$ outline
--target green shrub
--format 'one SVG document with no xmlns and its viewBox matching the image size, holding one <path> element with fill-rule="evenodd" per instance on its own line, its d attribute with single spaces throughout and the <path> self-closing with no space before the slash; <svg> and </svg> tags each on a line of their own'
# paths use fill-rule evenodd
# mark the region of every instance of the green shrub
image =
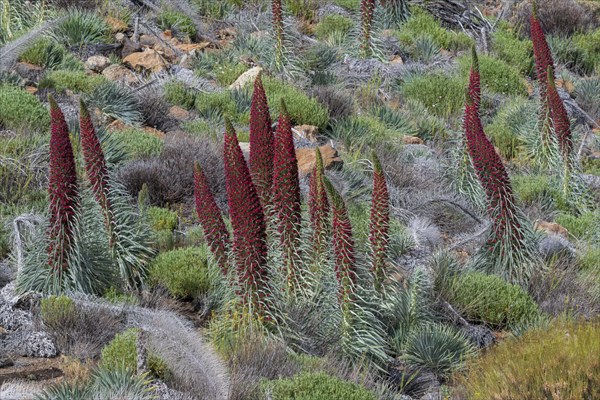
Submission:
<svg viewBox="0 0 600 400">
<path fill-rule="evenodd" d="M 189 299 L 208 292 L 212 287 L 209 270 L 208 259 L 208 250 L 204 247 L 188 247 L 162 253 L 153 261 L 150 268 L 149 277 L 151 284 L 164 286 L 172 296 L 184 299 Z"/>
<path fill-rule="evenodd" d="M 77 71 L 83 71 L 84 69 L 83 63 L 68 51 L 66 50 L 64 46 L 48 38 L 42 38 L 35 41 L 20 57 L 20 61 L 40 66 L 47 70 L 52 70 L 59 69 Z"/>
<path fill-rule="evenodd" d="M 217 66 L 213 71 L 216 81 L 222 86 L 228 86 L 235 82 L 238 77 L 248 69 L 247 66 L 241 63 L 231 62 L 226 62 Z"/>
<path fill-rule="evenodd" d="M 42 299 L 40 303 L 40 312 L 43 322 L 48 326 L 65 326 L 65 323 L 72 320 L 75 316 L 76 311 L 74 301 L 66 296 L 50 296 L 50 297 Z"/>
<path fill-rule="evenodd" d="M 581 270 L 586 271 L 595 271 L 600 272 L 600 246 L 591 246 L 585 250 L 585 252 L 579 257 L 578 264 Z"/>
<path fill-rule="evenodd" d="M 223 116 L 229 116 L 232 120 L 239 121 L 240 117 L 236 103 L 229 91 L 222 91 L 224 92 L 208 93 L 198 93 L 196 97 L 195 106 L 201 116 L 208 118 L 215 117 L 221 120 Z"/>
<path fill-rule="evenodd" d="M 322 372 L 316 373 L 303 373 L 292 378 L 282 379 L 263 383 L 270 393 L 270 397 L 274 400 L 327 400 L 331 399 L 358 400 L 376 400 L 377 398 L 374 393 L 355 383 L 344 381 L 338 378 L 330 376 Z"/>
<path fill-rule="evenodd" d="M 539 315 L 538 307 L 531 297 L 521 287 L 507 283 L 501 277 L 475 272 L 470 272 L 458 277 L 451 290 L 450 302 L 465 314 L 468 320 L 479 322 L 485 322 L 496 328 L 503 328 L 510 327 L 525 323 Z"/>
<path fill-rule="evenodd" d="M 387 129 L 385 125 L 377 119 L 367 115 L 362 116 L 354 116 L 344 119 L 337 123 L 332 128 L 332 137 L 343 142 L 348 148 L 359 148 L 363 146 L 367 146 L 375 145 L 389 139 L 396 134 L 392 131 Z"/>
<path fill-rule="evenodd" d="M 0 126 L 4 126 L 5 128 L 19 131 L 27 129 L 38 131 L 46 131 L 49 129 L 50 119 L 48 111 L 35 96 L 17 87 L 6 85 L 0 85 Z"/>
<path fill-rule="evenodd" d="M 580 74 L 587 75 L 592 74 L 600 61 L 600 50 L 595 42 L 600 39 L 600 29 L 592 35 L 582 34 L 570 37 L 548 36 L 548 42 L 555 60 L 556 64 L 563 64 L 570 70 Z"/>
<path fill-rule="evenodd" d="M 557 194 L 556 188 L 551 185 L 550 177 L 546 175 L 517 175 L 512 177 L 511 181 L 513 189 L 519 199 L 523 202 L 527 204 L 554 198 Z"/>
<path fill-rule="evenodd" d="M 74 8 L 68 12 L 65 19 L 56 26 L 50 33 L 51 37 L 57 42 L 64 45 L 68 48 L 75 46 L 79 46 L 102 43 L 106 41 L 110 32 L 110 28 L 101 16 L 91 11 Z"/>
<path fill-rule="evenodd" d="M 89 75 L 83 71 L 59 70 L 54 71 L 50 71 L 40 82 L 38 87 L 43 88 L 53 88 L 59 91 L 70 90 L 76 93 L 88 93 L 107 80 L 103 76 L 97 75 Z"/>
<path fill-rule="evenodd" d="M 115 338 L 102 349 L 101 356 L 100 366 L 105 369 L 111 371 L 123 370 L 133 372 L 137 371 L 137 348 L 136 344 L 139 331 L 137 328 L 131 328 L 116 335 Z"/>
<path fill-rule="evenodd" d="M 340 15 L 332 14 L 324 17 L 322 21 L 316 26 L 315 31 L 315 35 L 318 39 L 323 40 L 328 39 L 331 35 L 336 34 L 345 36 L 350 30 L 354 26 L 354 22 L 350 18 Z"/>
<path fill-rule="evenodd" d="M 114 304 L 118 304 L 122 303 L 136 305 L 138 302 L 135 296 L 131 294 L 124 293 L 120 291 L 113 287 L 111 287 L 104 293 L 103 298 Z"/>
<path fill-rule="evenodd" d="M 122 147 L 123 150 L 130 159 L 144 158 L 158 155 L 162 151 L 163 145 L 163 140 L 160 138 L 142 130 L 134 128 L 130 128 L 122 130 L 115 131 L 110 134 Z"/>
<path fill-rule="evenodd" d="M 188 16 L 180 12 L 168 10 L 165 10 L 158 14 L 157 18 L 157 22 L 160 28 L 164 30 L 168 29 L 172 29 L 182 33 L 193 39 L 196 36 L 197 30 L 192 19 Z"/>
<path fill-rule="evenodd" d="M 517 69 L 505 62 L 486 55 L 479 55 L 479 65 L 481 76 L 481 86 L 491 92 L 510 95 L 521 95 L 525 96 L 528 94 L 526 85 L 524 80 Z M 460 67 L 462 75 L 467 79 L 471 65 L 471 56 L 464 56 L 459 59 Z"/>
<path fill-rule="evenodd" d="M 9 232 L 5 225 L 5 220 L 4 222 L 1 218 L 0 221 L 0 259 L 2 259 L 6 258 L 10 251 L 10 247 Z"/>
<path fill-rule="evenodd" d="M 159 356 L 153 353 L 149 353 L 147 359 L 147 366 L 149 371 L 152 376 L 165 382 L 170 382 L 173 378 L 173 374 L 172 372 L 164 360 Z"/>
<path fill-rule="evenodd" d="M 163 230 L 174 231 L 178 224 L 178 214 L 174 211 L 169 210 L 165 208 L 157 207 L 152 206 L 147 209 L 147 215 L 149 222 L 149 224 L 154 231 L 159 231 Z"/>
<path fill-rule="evenodd" d="M 403 84 L 401 88 L 403 95 L 408 98 L 421 102 L 431 113 L 441 117 L 447 117 L 459 115 L 464 105 L 465 91 L 466 81 L 460 77 L 437 72 L 414 77 Z"/>
<path fill-rule="evenodd" d="M 174 81 L 167 83 L 164 87 L 166 100 L 172 104 L 180 106 L 190 110 L 194 105 L 195 99 L 195 95 L 194 91 L 181 82 Z"/>
<path fill-rule="evenodd" d="M 428 12 L 418 7 L 411 7 L 411 16 L 401 27 L 396 33 L 396 35 L 402 43 L 413 46 L 415 38 L 426 36 L 432 38 L 436 45 L 441 48 L 449 50 L 454 50 L 467 49 L 473 44 L 473 40 L 467 35 L 462 32 L 459 33 L 442 28 L 438 21 Z"/>
<path fill-rule="evenodd" d="M 524 98 L 520 97 L 515 97 L 506 102 L 499 110 L 491 123 L 485 127 L 485 131 L 488 135 L 493 143 L 499 150 L 502 156 L 508 160 L 517 157 L 523 143 L 521 138 L 524 127 L 528 127 L 537 120 L 538 109 L 536 104 L 528 101 Z"/>
<path fill-rule="evenodd" d="M 555 219 L 555 222 L 566 228 L 569 232 L 572 235 L 579 239 L 587 239 L 591 238 L 595 235 L 597 235 L 597 230 L 600 225 L 600 211 L 594 212 L 587 212 L 578 216 L 574 216 L 570 214 L 564 213 L 559 214 Z"/>
<path fill-rule="evenodd" d="M 600 398 L 600 344 L 600 325 L 597 320 L 589 322 L 579 321 L 554 321 L 550 327 L 531 330 L 520 337 L 507 339 L 492 348 L 482 356 L 473 360 L 469 368 L 469 373 L 459 381 L 468 389 L 468 399 L 478 400 L 499 399 L 595 399 Z"/>
<path fill-rule="evenodd" d="M 532 58 L 533 46 L 531 40 L 521 40 L 516 33 L 510 27 L 506 22 L 502 21 L 494 32 L 492 38 L 492 49 L 500 59 L 512 66 L 523 75 L 528 75 L 532 72 L 533 64 L 533 56 Z"/>
<path fill-rule="evenodd" d="M 278 114 L 282 98 L 285 102 L 293 124 L 305 124 L 314 125 L 323 128 L 326 126 L 329 120 L 328 110 L 314 98 L 310 97 L 300 90 L 290 84 L 274 78 L 268 77 L 264 77 L 263 81 L 272 115 L 275 119 Z"/>
<path fill-rule="evenodd" d="M 136 126 L 142 123 L 144 119 L 141 109 L 141 105 L 137 96 L 129 89 L 110 81 L 105 81 L 95 87 L 92 92 L 84 96 L 86 102 L 89 108 L 97 107 L 102 113 L 108 117 L 120 120 L 127 124 Z"/>
</svg>

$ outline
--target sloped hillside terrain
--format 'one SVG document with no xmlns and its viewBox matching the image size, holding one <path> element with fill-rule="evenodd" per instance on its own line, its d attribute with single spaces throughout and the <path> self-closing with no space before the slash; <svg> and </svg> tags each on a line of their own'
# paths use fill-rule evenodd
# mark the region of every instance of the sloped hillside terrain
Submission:
<svg viewBox="0 0 600 400">
<path fill-rule="evenodd" d="M 0 399 L 88 400 L 201 399 L 263 400 L 433 400 L 600 399 L 600 4 L 598 0 L 503 1 L 499 0 L 117 0 L 0 0 Z"/>
</svg>

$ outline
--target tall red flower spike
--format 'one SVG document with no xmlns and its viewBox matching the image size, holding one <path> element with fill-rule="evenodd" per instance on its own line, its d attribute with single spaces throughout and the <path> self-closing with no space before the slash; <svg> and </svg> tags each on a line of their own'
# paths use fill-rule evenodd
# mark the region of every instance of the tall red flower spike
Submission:
<svg viewBox="0 0 600 400">
<path fill-rule="evenodd" d="M 537 6 L 534 0 L 532 14 L 530 18 L 530 32 L 534 50 L 534 56 L 538 81 L 540 86 L 540 95 L 543 102 L 546 102 L 546 97 L 548 82 L 547 78 L 549 67 L 551 70 L 552 76 L 554 76 L 554 62 L 542 28 L 539 20 L 537 17 Z"/>
<path fill-rule="evenodd" d="M 272 200 L 274 213 L 278 221 L 278 230 L 280 235 L 282 247 L 286 257 L 288 284 L 293 289 L 296 275 L 294 265 L 295 254 L 298 248 L 301 218 L 301 204 L 298 168 L 291 121 L 284 101 L 282 99 L 281 108 L 275 140 L 275 147 Z"/>
<path fill-rule="evenodd" d="M 282 7 L 282 0 L 272 0 L 271 4 L 272 8 L 273 20 L 273 25 L 277 44 L 276 51 L 276 62 L 278 66 L 281 66 L 283 59 L 284 32 L 283 18 Z"/>
<path fill-rule="evenodd" d="M 53 97 L 49 95 L 48 99 L 50 104 L 51 124 L 49 179 L 48 191 L 49 195 L 49 225 L 48 235 L 50 243 L 47 249 L 49 265 L 55 273 L 61 274 L 69 269 L 68 261 L 74 234 L 73 229 L 76 218 L 76 213 L 80 207 L 80 201 L 75 161 L 67 124 L 61 110 Z"/>
<path fill-rule="evenodd" d="M 468 95 L 465 110 L 464 124 L 467 146 L 474 168 L 480 182 L 486 193 L 489 214 L 492 219 L 492 233 L 487 244 L 491 253 L 500 242 L 505 243 L 507 238 L 511 244 L 520 245 L 523 239 L 522 231 L 518 219 L 509 177 L 500 157 L 484 132 L 476 104 Z"/>
<path fill-rule="evenodd" d="M 568 163 L 571 155 L 573 145 L 572 140 L 572 135 L 570 127 L 570 121 L 562 100 L 557 90 L 551 68 L 549 66 L 547 72 L 548 87 L 547 96 L 548 96 L 549 114 L 551 119 L 561 152 L 566 163 Z"/>
<path fill-rule="evenodd" d="M 89 113 L 82 99 L 80 102 L 80 129 L 81 147 L 84 158 L 86 173 L 91 184 L 92 191 L 97 201 L 104 212 L 105 222 L 110 237 L 111 245 L 113 244 L 113 239 L 112 234 L 114 222 L 111 213 L 109 195 L 110 190 L 108 170 L 104 154 Z"/>
<path fill-rule="evenodd" d="M 360 48 L 363 55 L 369 55 L 370 51 L 371 39 L 371 33 L 373 22 L 374 13 L 376 5 L 376 0 L 361 0 L 361 29 Z"/>
<path fill-rule="evenodd" d="M 315 150 L 315 166 L 310 177 L 309 186 L 309 198 L 308 202 L 310 218 L 313 234 L 312 238 L 314 254 L 319 256 L 325 250 L 327 238 L 329 231 L 329 203 L 326 189 L 324 183 L 325 174 L 324 173 L 324 167 L 321 153 L 318 147 Z"/>
<path fill-rule="evenodd" d="M 242 152 L 234 129 L 230 121 L 226 118 L 225 123 L 226 128 L 224 138 L 224 158 L 226 185 L 231 222 L 233 230 L 233 248 L 241 290 L 239 294 L 246 305 L 253 308 L 259 315 L 262 311 L 264 303 L 262 301 L 268 279 L 266 267 L 267 252 L 265 216 L 255 187 L 251 179 L 250 173 Z"/>
<path fill-rule="evenodd" d="M 258 193 L 262 206 L 266 209 L 270 204 L 270 195 L 272 188 L 273 165 L 274 151 L 274 138 L 268 104 L 266 95 L 260 74 L 255 80 L 250 112 L 250 155 L 249 162 L 252 179 Z"/>
<path fill-rule="evenodd" d="M 472 100 L 478 111 L 480 106 L 481 100 L 481 77 L 479 67 L 478 59 L 475 46 L 473 44 L 472 49 L 472 63 L 469 76 L 468 95 Z"/>
<path fill-rule="evenodd" d="M 228 274 L 227 257 L 227 251 L 229 244 L 229 233 L 225 224 L 220 210 L 216 203 L 208 182 L 206 177 L 199 163 L 197 161 L 194 166 L 194 190 L 196 211 L 206 239 L 209 245 L 210 250 L 214 255 L 224 275 Z"/>
<path fill-rule="evenodd" d="M 339 291 L 338 295 L 341 307 L 346 308 L 351 300 L 355 289 L 356 275 L 354 240 L 352 234 L 352 228 L 345 203 L 331 182 L 326 178 L 324 178 L 324 184 L 331 200 L 332 210 L 332 225 L 333 247 L 335 258 L 335 270 L 339 285 Z"/>
<path fill-rule="evenodd" d="M 387 255 L 389 240 L 390 214 L 390 199 L 385 176 L 378 158 L 373 151 L 373 164 L 374 168 L 373 175 L 373 188 L 369 230 L 369 238 L 371 249 L 371 267 L 375 277 L 375 286 L 379 290 L 385 278 L 385 274 Z"/>
</svg>

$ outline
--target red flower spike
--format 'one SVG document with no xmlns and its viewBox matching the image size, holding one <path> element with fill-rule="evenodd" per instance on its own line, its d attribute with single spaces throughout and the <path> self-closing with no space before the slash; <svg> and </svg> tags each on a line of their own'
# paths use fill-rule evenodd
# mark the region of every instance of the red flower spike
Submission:
<svg viewBox="0 0 600 400">
<path fill-rule="evenodd" d="M 371 33 L 373 22 L 374 12 L 376 5 L 376 0 L 362 0 L 361 5 L 361 39 L 360 48 L 364 55 L 368 55 L 369 53 L 371 41 Z"/>
<path fill-rule="evenodd" d="M 278 126 L 275 138 L 275 150 L 273 176 L 273 191 L 272 196 L 273 208 L 279 224 L 278 229 L 281 240 L 281 244 L 285 254 L 288 271 L 288 283 L 292 288 L 295 282 L 294 259 L 298 246 L 301 218 L 301 204 L 298 168 L 291 122 L 284 100 L 281 100 L 281 111 L 278 122 Z"/>
<path fill-rule="evenodd" d="M 468 95 L 465 110 L 464 124 L 467 147 L 476 173 L 481 184 L 485 191 L 488 204 L 488 212 L 493 221 L 492 234 L 489 239 L 487 245 L 492 247 L 503 238 L 510 237 L 511 242 L 517 244 L 521 242 L 523 238 L 517 217 L 512 190 L 509 177 L 500 157 L 484 132 L 476 104 Z"/>
<path fill-rule="evenodd" d="M 371 249 L 371 268 L 375 277 L 375 284 L 376 288 L 380 289 L 385 277 L 385 271 L 389 239 L 390 213 L 389 194 L 384 173 L 378 158 L 373 151 L 373 164 L 374 168 L 373 175 L 373 188 L 369 230 L 369 238 Z"/>
<path fill-rule="evenodd" d="M 272 9 L 273 21 L 273 25 L 275 33 L 277 45 L 276 52 L 277 65 L 278 63 L 279 67 L 283 61 L 283 54 L 284 32 L 282 4 L 282 0 L 272 0 L 271 5 Z"/>
<path fill-rule="evenodd" d="M 110 213 L 110 208 L 109 191 L 110 191 L 108 170 L 104 154 L 89 113 L 82 99 L 80 102 L 80 131 L 81 147 L 84 159 L 86 172 L 88 178 L 91 184 L 92 191 L 97 201 L 103 210 L 105 219 L 105 223 L 110 233 L 112 230 L 112 217 Z"/>
<path fill-rule="evenodd" d="M 271 119 L 265 91 L 262 82 L 260 74 L 255 80 L 250 112 L 250 153 L 249 162 L 252 179 L 258 193 L 262 206 L 266 209 L 270 204 L 270 195 L 272 187 L 274 148 L 274 138 Z"/>
<path fill-rule="evenodd" d="M 547 93 L 550 119 L 551 119 L 561 152 L 565 161 L 568 162 L 572 151 L 572 135 L 570 127 L 570 121 L 562 100 L 557 90 L 551 68 L 549 66 L 547 71 L 548 89 Z"/>
<path fill-rule="evenodd" d="M 478 111 L 480 106 L 481 100 L 481 78 L 480 74 L 478 58 L 475 46 L 473 44 L 472 49 L 472 61 L 469 78 L 468 95 L 472 100 Z"/>
<path fill-rule="evenodd" d="M 354 240 L 352 234 L 352 228 L 345 203 L 331 182 L 326 178 L 324 178 L 324 184 L 331 200 L 332 210 L 332 223 L 333 249 L 335 257 L 335 270 L 339 285 L 339 291 L 338 295 L 340 304 L 344 309 L 351 300 L 355 289 L 356 275 Z"/>
<path fill-rule="evenodd" d="M 539 20 L 537 17 L 537 6 L 535 0 L 533 3 L 533 11 L 530 20 L 530 32 L 534 50 L 534 56 L 538 81 L 540 85 L 540 94 L 541 98 L 545 103 L 546 97 L 548 83 L 547 79 L 549 67 L 551 70 L 552 76 L 554 76 L 554 62 L 542 28 Z"/>
<path fill-rule="evenodd" d="M 309 198 L 308 202 L 311 224 L 313 232 L 313 237 L 312 237 L 314 253 L 317 255 L 322 254 L 326 246 L 326 242 L 329 231 L 329 203 L 325 186 L 324 185 L 324 167 L 321 153 L 318 147 L 315 150 L 315 166 L 310 177 L 309 188 Z"/>
<path fill-rule="evenodd" d="M 48 99 L 50 104 L 51 124 L 49 175 L 49 184 L 48 188 L 49 198 L 49 226 L 48 235 L 50 243 L 47 249 L 49 265 L 54 273 L 61 274 L 68 270 L 68 260 L 73 240 L 73 228 L 76 218 L 76 213 L 80 207 L 80 201 L 75 161 L 67 123 L 61 110 L 53 97 L 49 95 Z"/>
<path fill-rule="evenodd" d="M 220 210 L 216 203 L 208 182 L 206 177 L 199 163 L 195 163 L 194 168 L 194 190 L 196 211 L 206 239 L 209 245 L 210 250 L 214 255 L 224 275 L 228 274 L 227 261 L 227 251 L 229 244 L 229 233 L 225 224 Z"/>
<path fill-rule="evenodd" d="M 263 306 L 262 299 L 268 279 L 266 267 L 267 249 L 265 216 L 255 187 L 252 181 L 249 170 L 240 147 L 235 131 L 230 121 L 226 118 L 225 123 L 226 129 L 224 137 L 224 158 L 226 185 L 231 222 L 233 230 L 233 248 L 241 289 L 240 295 L 244 303 L 261 313 Z"/>
</svg>

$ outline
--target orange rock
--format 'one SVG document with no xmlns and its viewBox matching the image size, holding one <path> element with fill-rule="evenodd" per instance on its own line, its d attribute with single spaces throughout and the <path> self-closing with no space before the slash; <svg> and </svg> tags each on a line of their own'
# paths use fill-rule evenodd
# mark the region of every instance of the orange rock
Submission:
<svg viewBox="0 0 600 400">
<path fill-rule="evenodd" d="M 35 87 L 31 86 L 26 86 L 25 89 L 25 91 L 31 94 L 36 94 L 38 91 L 39 90 Z"/>
<path fill-rule="evenodd" d="M 542 231 L 548 234 L 556 234 L 568 238 L 569 234 L 568 230 L 557 223 L 544 221 L 536 221 L 534 228 L 535 230 Z"/>
<path fill-rule="evenodd" d="M 190 115 L 189 111 L 181 107 L 177 106 L 172 106 L 169 110 L 169 116 L 170 116 L 175 119 L 180 120 L 187 120 L 190 116 Z"/>
<path fill-rule="evenodd" d="M 402 138 L 403 144 L 414 144 L 421 145 L 425 143 L 421 138 L 414 136 L 408 135 L 404 135 Z"/>
<path fill-rule="evenodd" d="M 210 42 L 203 42 L 199 43 L 191 43 L 187 44 L 185 43 L 176 45 L 175 47 L 179 50 L 183 52 L 188 53 L 194 50 L 202 50 L 208 47 L 213 43 Z"/>
<path fill-rule="evenodd" d="M 299 174 L 302 176 L 309 174 L 313 170 L 316 161 L 315 154 L 315 148 L 302 148 L 296 150 L 296 155 L 298 163 Z M 324 167 L 326 169 L 330 169 L 339 168 L 343 163 L 342 159 L 339 157 L 336 149 L 329 145 L 319 146 L 319 148 L 322 155 Z"/>
<path fill-rule="evenodd" d="M 151 127 L 146 126 L 141 128 L 147 133 L 153 136 L 157 137 L 161 139 L 164 139 L 166 135 L 165 134 L 165 133 L 161 131 Z"/>
<path fill-rule="evenodd" d="M 123 62 L 130 65 L 133 68 L 137 70 L 145 70 L 153 72 L 159 72 L 163 70 L 167 69 L 168 65 L 164 58 L 155 50 L 151 49 L 147 49 L 142 52 L 136 52 L 129 55 L 123 59 Z"/>
</svg>

